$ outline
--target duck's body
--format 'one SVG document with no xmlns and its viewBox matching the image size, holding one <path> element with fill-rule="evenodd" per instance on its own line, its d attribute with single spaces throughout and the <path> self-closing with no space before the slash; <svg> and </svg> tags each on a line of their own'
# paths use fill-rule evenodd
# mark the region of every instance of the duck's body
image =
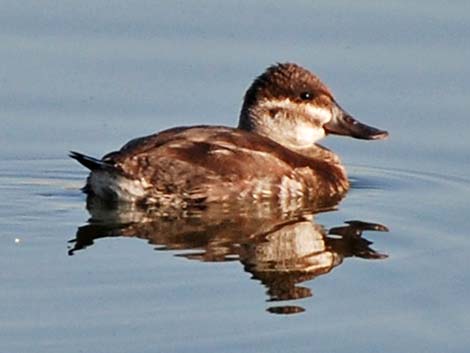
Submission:
<svg viewBox="0 0 470 353">
<path fill-rule="evenodd" d="M 282 203 L 302 198 L 313 199 L 340 197 L 345 194 L 349 186 L 345 171 L 336 154 L 314 143 L 329 132 L 353 135 L 359 138 L 383 138 L 387 133 L 363 125 L 350 117 L 336 104 L 330 92 L 313 74 L 293 64 L 282 64 L 269 68 L 264 74 L 257 78 L 246 94 L 238 128 L 210 126 L 180 127 L 130 141 L 118 151 L 107 154 L 100 161 L 75 152 L 70 155 L 91 170 L 84 191 L 105 200 L 129 202 L 150 205 L 188 207 L 207 203 L 241 201 L 277 200 Z"/>
<path fill-rule="evenodd" d="M 335 155 L 319 146 L 301 152 L 294 152 L 263 136 L 242 130 L 225 127 L 202 126 L 186 128 L 177 128 L 131 141 L 119 151 L 110 153 L 93 165 L 93 160 L 88 159 L 91 171 L 86 190 L 104 199 L 154 204 L 192 205 L 204 202 L 217 202 L 235 200 L 263 200 L 276 198 L 284 201 L 304 197 L 325 197 L 344 193 L 348 188 L 348 182 L 344 169 L 339 163 Z M 84 162 L 86 157 L 74 154 L 75 158 Z"/>
</svg>

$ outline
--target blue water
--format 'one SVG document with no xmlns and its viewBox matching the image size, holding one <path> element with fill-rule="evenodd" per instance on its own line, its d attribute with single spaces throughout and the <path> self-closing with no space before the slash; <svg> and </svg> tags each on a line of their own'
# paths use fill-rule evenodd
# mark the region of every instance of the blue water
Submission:
<svg viewBox="0 0 470 353">
<path fill-rule="evenodd" d="M 265 2 L 261 3 L 217 2 L 1 1 L 0 6 L 0 283 L 0 352 L 312 352 L 397 352 L 466 352 L 470 342 L 468 234 L 469 222 L 470 171 L 469 72 L 470 6 L 465 2 L 428 2 L 424 5 L 399 2 L 384 4 L 365 2 Z M 358 119 L 391 132 L 388 141 L 366 142 L 333 136 L 323 142 L 340 155 L 348 170 L 353 187 L 336 211 L 317 214 L 312 222 L 326 231 L 352 220 L 384 224 L 390 232 L 364 232 L 363 237 L 373 243 L 369 247 L 389 257 L 375 260 L 345 256 L 338 265 L 296 284 L 312 295 L 285 301 L 270 301 L 269 288 L 257 279 L 248 263 L 251 248 L 262 249 L 268 244 L 200 235 L 152 237 L 140 229 L 138 234 L 101 238 L 70 256 L 79 227 L 86 226 L 90 217 L 80 190 L 87 172 L 66 156 L 70 149 L 98 156 L 117 148 L 130 139 L 176 125 L 209 124 L 236 125 L 244 91 L 253 78 L 273 62 L 294 61 L 316 72 L 331 88 L 340 104 Z M 283 306 L 301 311 L 290 315 L 274 315 L 269 309 Z M 207 257 L 208 251 L 222 251 L 222 257 Z"/>
</svg>

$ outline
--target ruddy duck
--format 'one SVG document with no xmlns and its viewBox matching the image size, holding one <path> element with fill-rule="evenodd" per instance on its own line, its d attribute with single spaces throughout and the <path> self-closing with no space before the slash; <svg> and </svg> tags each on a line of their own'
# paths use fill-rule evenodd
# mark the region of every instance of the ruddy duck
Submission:
<svg viewBox="0 0 470 353">
<path fill-rule="evenodd" d="M 270 66 L 263 74 L 256 78 L 245 94 L 240 116 L 238 128 L 214 126 L 177 127 L 159 133 L 131 140 L 118 151 L 109 153 L 100 160 L 73 151 L 69 155 L 91 170 L 83 191 L 105 201 L 134 203 L 142 205 L 188 207 L 218 202 L 276 200 L 281 201 L 303 198 L 314 200 L 331 197 L 342 198 L 349 188 L 349 182 L 344 168 L 334 153 L 315 142 L 329 134 L 345 135 L 361 139 L 382 139 L 388 136 L 387 132 L 363 124 L 356 120 L 338 105 L 328 87 L 314 74 L 292 62 Z"/>
</svg>

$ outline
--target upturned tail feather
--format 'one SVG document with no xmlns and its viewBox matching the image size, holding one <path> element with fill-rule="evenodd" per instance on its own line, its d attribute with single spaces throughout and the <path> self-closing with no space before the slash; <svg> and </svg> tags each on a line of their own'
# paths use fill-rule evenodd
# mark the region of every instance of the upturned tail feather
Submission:
<svg viewBox="0 0 470 353">
<path fill-rule="evenodd" d="M 69 156 L 70 157 L 76 160 L 81 164 L 87 168 L 92 171 L 103 170 L 107 170 L 114 169 L 113 165 L 103 161 L 83 154 L 78 152 L 72 151 L 70 151 Z"/>
</svg>

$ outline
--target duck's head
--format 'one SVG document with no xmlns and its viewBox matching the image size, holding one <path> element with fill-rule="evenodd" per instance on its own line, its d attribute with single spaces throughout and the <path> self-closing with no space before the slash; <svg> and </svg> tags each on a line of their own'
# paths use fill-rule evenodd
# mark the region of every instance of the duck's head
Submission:
<svg viewBox="0 0 470 353">
<path fill-rule="evenodd" d="M 269 67 L 263 74 L 256 78 L 246 93 L 240 117 L 239 128 L 264 135 L 289 148 L 304 148 L 310 146 L 328 134 L 344 135 L 366 140 L 382 139 L 388 136 L 387 132 L 364 124 L 356 120 L 338 105 L 329 89 L 317 76 L 296 64 L 284 63 Z"/>
</svg>

